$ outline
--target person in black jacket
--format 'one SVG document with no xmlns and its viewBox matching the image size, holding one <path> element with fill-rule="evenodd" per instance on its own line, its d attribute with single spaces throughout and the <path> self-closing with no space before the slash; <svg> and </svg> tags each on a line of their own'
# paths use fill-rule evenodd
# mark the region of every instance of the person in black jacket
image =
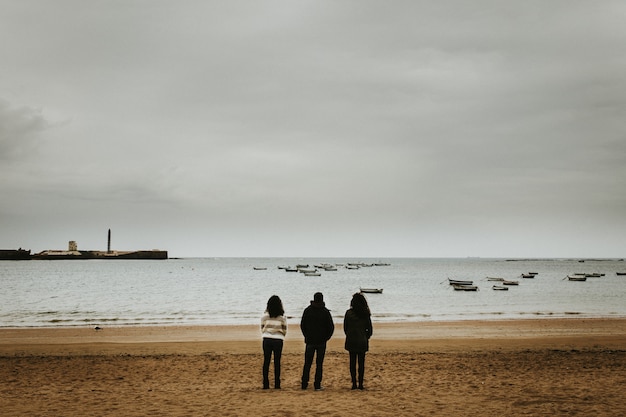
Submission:
<svg viewBox="0 0 626 417">
<path fill-rule="evenodd" d="M 309 306 L 304 310 L 301 321 L 300 326 L 305 339 L 305 360 L 302 377 L 301 384 L 302 389 L 307 389 L 314 356 L 316 355 L 316 368 L 314 384 L 315 390 L 322 390 L 323 363 L 326 350 L 327 341 L 331 338 L 334 331 L 334 325 L 330 311 L 325 306 L 322 293 L 316 292 Z"/>
<path fill-rule="evenodd" d="M 352 389 L 358 389 L 363 390 L 365 355 L 369 348 L 369 339 L 373 333 L 371 318 L 371 314 L 365 297 L 360 293 L 355 293 L 352 298 L 349 310 L 346 311 L 343 324 L 345 336 L 345 349 L 349 351 L 350 362 L 349 362 L 352 385 Z M 357 384 L 357 360 L 358 362 L 358 387 Z"/>
</svg>

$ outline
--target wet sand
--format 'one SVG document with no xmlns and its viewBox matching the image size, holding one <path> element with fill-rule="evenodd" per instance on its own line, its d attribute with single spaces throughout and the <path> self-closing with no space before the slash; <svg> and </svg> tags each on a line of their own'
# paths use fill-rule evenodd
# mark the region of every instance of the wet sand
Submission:
<svg viewBox="0 0 626 417">
<path fill-rule="evenodd" d="M 111 327 L 97 331 L 92 328 L 0 329 L 0 408 L 3 416 L 273 416 L 353 416 L 497 416 L 611 416 L 626 415 L 623 390 L 626 385 L 626 319 L 559 319 L 540 318 L 528 320 L 443 322 L 375 324 L 374 333 L 366 362 L 365 391 L 351 391 L 347 354 L 343 349 L 343 333 L 339 324 L 329 346 L 324 368 L 324 391 L 300 390 L 304 345 L 296 323 L 291 323 L 283 355 L 282 390 L 261 390 L 261 343 L 258 326 Z"/>
</svg>

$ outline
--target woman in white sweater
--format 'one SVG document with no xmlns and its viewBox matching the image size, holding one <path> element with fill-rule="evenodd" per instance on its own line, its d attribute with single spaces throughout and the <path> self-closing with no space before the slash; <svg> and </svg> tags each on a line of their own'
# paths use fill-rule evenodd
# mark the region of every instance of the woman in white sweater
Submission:
<svg viewBox="0 0 626 417">
<path fill-rule="evenodd" d="M 269 370 L 272 353 L 274 354 L 274 389 L 280 389 L 280 373 L 281 371 L 280 364 L 283 345 L 287 330 L 287 324 L 281 299 L 277 295 L 273 295 L 267 302 L 267 307 L 261 320 L 261 329 L 263 340 L 264 363 L 263 364 L 263 389 L 269 389 Z"/>
</svg>

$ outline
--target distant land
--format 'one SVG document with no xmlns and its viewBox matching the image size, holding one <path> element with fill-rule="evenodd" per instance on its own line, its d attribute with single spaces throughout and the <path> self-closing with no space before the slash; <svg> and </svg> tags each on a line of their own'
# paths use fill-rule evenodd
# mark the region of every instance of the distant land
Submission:
<svg viewBox="0 0 626 417">
<path fill-rule="evenodd" d="M 16 249 L 0 249 L 0 260 L 57 260 L 76 259 L 74 260 L 85 259 L 153 259 L 155 260 L 168 259 L 168 251 L 155 249 L 151 250 L 117 251 L 111 249 L 111 231 L 109 228 L 107 236 L 107 251 L 91 250 L 79 250 L 76 241 L 69 241 L 67 250 L 45 250 L 31 255 L 31 250 L 24 249 L 20 248 Z"/>
<path fill-rule="evenodd" d="M 32 255 L 30 250 L 19 249 L 0 249 L 0 260 L 58 260 L 75 259 L 73 260 L 86 259 L 153 259 L 155 260 L 168 259 L 168 252 L 165 250 L 147 250 L 125 251 L 104 251 L 84 250 L 80 251 L 58 250 L 46 250 Z"/>
</svg>

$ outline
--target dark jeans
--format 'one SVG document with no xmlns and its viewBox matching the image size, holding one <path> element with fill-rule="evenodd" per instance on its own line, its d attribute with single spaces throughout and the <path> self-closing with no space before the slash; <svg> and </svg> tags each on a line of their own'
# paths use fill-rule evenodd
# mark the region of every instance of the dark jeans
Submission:
<svg viewBox="0 0 626 417">
<path fill-rule="evenodd" d="M 364 374 L 365 356 L 365 352 L 349 352 L 350 362 L 350 373 L 353 386 L 355 386 L 357 381 L 357 360 L 358 362 L 358 383 L 361 388 L 363 386 Z"/>
<path fill-rule="evenodd" d="M 313 362 L 314 356 L 316 356 L 316 369 L 314 383 L 314 388 L 320 388 L 323 374 L 323 364 L 326 348 L 326 343 L 322 344 L 307 344 L 305 351 L 305 360 L 302 377 L 302 388 L 306 388 L 308 385 L 311 367 Z"/>
<path fill-rule="evenodd" d="M 264 388 L 269 388 L 269 370 L 272 352 L 274 355 L 274 384 L 275 388 L 280 388 L 281 358 L 283 346 L 283 339 L 263 338 L 263 350 L 264 354 L 263 373 L 263 384 Z"/>
</svg>

